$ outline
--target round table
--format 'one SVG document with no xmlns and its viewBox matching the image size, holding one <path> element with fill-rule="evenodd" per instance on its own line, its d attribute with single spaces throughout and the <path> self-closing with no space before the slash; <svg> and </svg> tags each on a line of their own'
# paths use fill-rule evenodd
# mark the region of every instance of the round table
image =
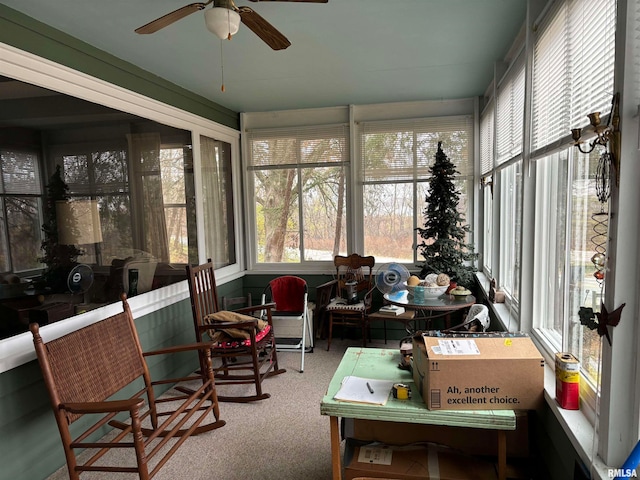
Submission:
<svg viewBox="0 0 640 480">
<path fill-rule="evenodd" d="M 445 328 L 450 328 L 449 323 L 450 313 L 467 308 L 476 303 L 476 298 L 472 295 L 460 296 L 445 294 L 435 298 L 427 298 L 415 297 L 406 290 L 402 290 L 384 294 L 383 297 L 388 303 L 403 307 L 407 310 L 415 310 L 420 313 L 420 318 L 424 320 L 428 324 L 433 318 L 446 317 L 445 324 Z"/>
</svg>

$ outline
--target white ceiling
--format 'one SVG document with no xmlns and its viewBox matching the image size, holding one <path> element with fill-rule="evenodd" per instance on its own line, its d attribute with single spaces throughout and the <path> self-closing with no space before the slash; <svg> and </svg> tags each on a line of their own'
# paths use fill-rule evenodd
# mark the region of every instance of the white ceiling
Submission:
<svg viewBox="0 0 640 480">
<path fill-rule="evenodd" d="M 201 10 L 151 35 L 137 35 L 133 29 L 189 3 L 184 0 L 2 0 L 3 4 L 62 31 L 234 111 L 264 111 L 345 105 L 462 98 L 482 95 L 492 79 L 494 63 L 503 60 L 525 20 L 526 0 L 331 0 L 326 4 L 236 1 L 237 6 L 249 6 L 281 31 L 292 44 L 287 50 L 273 51 L 243 24 L 231 41 L 221 41 L 206 29 Z M 223 64 L 225 92 L 221 91 Z"/>
</svg>

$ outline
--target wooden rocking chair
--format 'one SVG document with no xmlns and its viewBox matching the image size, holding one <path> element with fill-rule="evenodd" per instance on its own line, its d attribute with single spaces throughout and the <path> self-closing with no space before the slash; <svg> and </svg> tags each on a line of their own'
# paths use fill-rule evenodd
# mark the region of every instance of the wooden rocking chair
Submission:
<svg viewBox="0 0 640 480">
<path fill-rule="evenodd" d="M 63 444 L 70 479 L 79 480 L 81 472 L 94 471 L 114 473 L 138 473 L 140 480 L 151 479 L 190 435 L 195 435 L 221 427 L 226 423 L 219 419 L 219 410 L 208 344 L 195 344 L 171 347 L 143 353 L 126 296 L 122 295 L 124 311 L 59 338 L 46 342 L 42 339 L 38 323 L 29 324 L 37 355 Z M 153 382 L 144 357 L 190 351 L 199 353 L 205 367 L 201 373 Z M 191 395 L 170 393 L 157 398 L 153 387 L 171 385 L 181 382 L 195 380 L 198 386 Z M 113 449 L 130 449 L 135 453 L 136 465 L 121 465 L 122 459 L 112 460 L 103 456 Z M 100 439 L 106 425 L 122 430 L 108 440 Z M 123 389 L 132 383 L 141 389 L 131 396 L 122 395 Z M 91 455 L 82 463 L 75 451 L 89 449 Z M 114 418 L 127 413 L 131 421 L 126 423 Z M 168 405 L 173 402 L 171 408 L 158 409 L 159 404 Z M 70 425 L 81 419 L 73 430 Z"/>
<path fill-rule="evenodd" d="M 238 402 L 248 402 L 269 398 L 270 394 L 262 392 L 262 381 L 269 376 L 283 373 L 287 370 L 279 368 L 273 327 L 272 310 L 276 304 L 259 305 L 228 311 L 220 310 L 215 279 L 213 262 L 209 259 L 207 263 L 196 266 L 186 266 L 197 342 L 202 342 L 206 335 L 210 336 L 216 332 L 227 332 L 231 329 L 242 330 L 247 336 L 243 339 L 214 342 L 211 348 L 211 356 L 220 362 L 214 365 L 214 373 L 217 386 L 230 385 L 253 384 L 255 388 L 255 394 L 243 396 L 237 395 L 218 396 L 219 401 Z M 250 315 L 259 315 L 261 311 L 265 312 L 265 328 L 259 330 L 259 324 L 263 321 Z M 234 321 L 210 321 L 216 315 L 227 319 L 234 318 Z"/>
</svg>

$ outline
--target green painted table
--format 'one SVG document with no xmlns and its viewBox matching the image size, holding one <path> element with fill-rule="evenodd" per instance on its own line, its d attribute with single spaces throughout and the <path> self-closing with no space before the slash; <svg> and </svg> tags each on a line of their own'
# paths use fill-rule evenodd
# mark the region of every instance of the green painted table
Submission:
<svg viewBox="0 0 640 480">
<path fill-rule="evenodd" d="M 441 410 L 433 411 L 427 409 L 409 371 L 399 369 L 400 355 L 399 350 L 393 349 L 363 348 L 352 347 L 347 349 L 337 369 L 321 402 L 321 414 L 330 416 L 330 426 L 333 480 L 342 480 L 342 472 L 340 445 L 340 437 L 338 421 L 339 417 L 346 418 L 411 423 L 498 430 L 498 479 L 502 480 L 506 479 L 506 431 L 516 429 L 516 416 L 514 410 L 447 411 Z M 410 385 L 412 392 L 412 398 L 408 400 L 396 400 L 389 391 L 389 399 L 385 405 L 375 405 L 334 400 L 334 396 L 340 388 L 343 378 L 350 375 L 381 380 L 389 380 Z"/>
</svg>

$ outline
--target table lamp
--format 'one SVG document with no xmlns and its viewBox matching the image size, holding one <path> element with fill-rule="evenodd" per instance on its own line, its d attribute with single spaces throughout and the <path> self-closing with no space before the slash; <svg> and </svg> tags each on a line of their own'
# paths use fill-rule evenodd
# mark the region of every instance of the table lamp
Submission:
<svg viewBox="0 0 640 480">
<path fill-rule="evenodd" d="M 96 200 L 71 200 L 69 201 L 61 201 L 56 203 L 56 213 L 58 225 L 58 243 L 65 245 L 84 245 L 101 243 L 103 240 L 102 236 L 98 204 Z"/>
</svg>

